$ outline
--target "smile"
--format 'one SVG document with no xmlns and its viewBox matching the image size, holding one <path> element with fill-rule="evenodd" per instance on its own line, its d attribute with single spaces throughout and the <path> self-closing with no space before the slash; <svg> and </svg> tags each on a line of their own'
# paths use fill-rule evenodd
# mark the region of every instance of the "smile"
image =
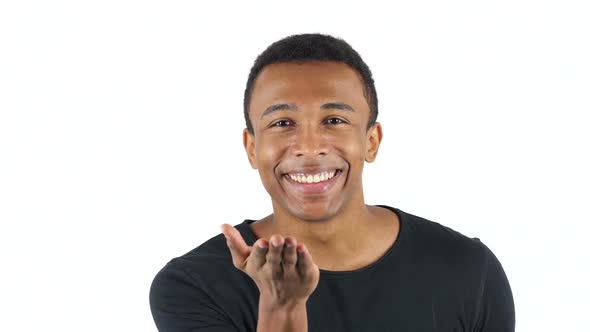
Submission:
<svg viewBox="0 0 590 332">
<path fill-rule="evenodd" d="M 299 183 L 317 183 L 327 181 L 334 177 L 337 170 L 333 170 L 331 171 L 325 171 L 320 173 L 314 174 L 306 174 L 302 173 L 294 174 L 287 174 L 290 178 L 290 179 Z"/>
<path fill-rule="evenodd" d="M 334 185 L 342 172 L 340 169 L 333 169 L 315 173 L 290 173 L 283 175 L 290 187 L 303 194 L 320 194 L 327 193 Z"/>
</svg>

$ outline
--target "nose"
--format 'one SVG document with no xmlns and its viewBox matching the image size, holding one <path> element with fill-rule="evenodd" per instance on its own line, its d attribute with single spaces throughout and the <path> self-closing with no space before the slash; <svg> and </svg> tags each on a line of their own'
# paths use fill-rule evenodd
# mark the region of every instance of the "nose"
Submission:
<svg viewBox="0 0 590 332">
<path fill-rule="evenodd" d="M 313 157 L 325 155 L 328 153 L 329 147 L 325 137 L 324 138 L 319 128 L 313 128 L 310 126 L 306 126 L 304 127 L 299 127 L 296 133 L 295 142 L 293 146 L 293 150 L 294 154 L 298 157 Z"/>
</svg>

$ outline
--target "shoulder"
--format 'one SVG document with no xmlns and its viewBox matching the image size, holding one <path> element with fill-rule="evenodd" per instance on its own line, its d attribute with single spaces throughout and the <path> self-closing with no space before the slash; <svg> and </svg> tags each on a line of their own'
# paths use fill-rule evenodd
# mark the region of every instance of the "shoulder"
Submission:
<svg viewBox="0 0 590 332">
<path fill-rule="evenodd" d="M 183 275 L 192 282 L 204 286 L 226 281 L 229 278 L 240 278 L 245 274 L 234 267 L 231 256 L 224 235 L 220 233 L 215 236 L 207 240 L 188 252 L 172 259 L 158 272 L 165 275 L 172 274 Z M 242 224 L 233 225 L 242 232 Z"/>
<path fill-rule="evenodd" d="M 469 237 L 458 231 L 435 221 L 418 216 L 410 213 L 404 212 L 400 210 L 403 215 L 402 218 L 404 221 L 403 225 L 406 229 L 404 230 L 410 239 L 415 242 L 422 245 L 427 249 L 444 249 L 452 251 L 477 250 L 482 251 L 484 247 L 479 238 L 475 237 Z"/>
<path fill-rule="evenodd" d="M 195 290 L 204 291 L 208 288 L 207 279 L 212 279 L 222 277 L 232 267 L 231 260 L 223 250 L 221 235 L 217 235 L 184 254 L 174 258 L 167 262 L 157 273 L 152 282 L 152 292 L 167 292 L 173 289 Z"/>
<path fill-rule="evenodd" d="M 154 279 L 152 287 L 157 288 L 168 288 L 176 286 L 189 285 L 210 293 L 227 292 L 231 291 L 231 287 L 227 285 L 247 284 L 251 283 L 250 278 L 243 272 L 235 268 L 232 261 L 232 257 L 223 234 L 219 233 L 186 253 L 170 260 L 161 268 Z M 245 233 L 246 223 L 234 225 L 245 237 L 250 235 Z"/>
<path fill-rule="evenodd" d="M 410 252 L 409 259 L 418 266 L 423 275 L 427 275 L 438 289 L 448 290 L 447 298 L 458 297 L 461 293 L 466 301 L 472 304 L 473 316 L 478 330 L 485 331 L 514 331 L 515 320 L 513 295 L 509 282 L 502 265 L 492 250 L 477 237 L 470 237 L 440 223 L 401 211 L 407 247 Z"/>
<path fill-rule="evenodd" d="M 436 267 L 451 273 L 467 273 L 481 276 L 485 272 L 487 263 L 491 253 L 490 249 L 477 237 L 470 237 L 465 235 L 460 232 L 438 222 L 405 212 L 398 209 L 402 221 L 401 230 L 405 242 L 414 262 Z"/>
</svg>

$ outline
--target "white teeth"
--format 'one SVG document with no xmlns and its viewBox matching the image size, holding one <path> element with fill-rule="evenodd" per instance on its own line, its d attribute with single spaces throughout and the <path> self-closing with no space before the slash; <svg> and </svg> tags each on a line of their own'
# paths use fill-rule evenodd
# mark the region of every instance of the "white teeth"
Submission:
<svg viewBox="0 0 590 332">
<path fill-rule="evenodd" d="M 324 181 L 326 181 L 334 177 L 336 171 L 335 170 L 328 172 L 324 172 L 317 174 L 298 174 L 294 175 L 289 173 L 289 177 L 294 181 L 301 183 L 318 183 Z"/>
</svg>

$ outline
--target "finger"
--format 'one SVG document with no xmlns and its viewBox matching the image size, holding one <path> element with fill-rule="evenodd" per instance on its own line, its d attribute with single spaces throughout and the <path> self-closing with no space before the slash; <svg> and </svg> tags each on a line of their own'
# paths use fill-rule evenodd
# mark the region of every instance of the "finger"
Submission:
<svg viewBox="0 0 590 332">
<path fill-rule="evenodd" d="M 308 250 L 304 244 L 300 243 L 297 247 L 297 255 L 298 257 L 296 266 L 302 278 L 308 277 L 310 272 L 312 271 L 313 263 L 311 256 Z"/>
<path fill-rule="evenodd" d="M 252 248 L 252 251 L 249 258 L 249 264 L 251 264 L 258 269 L 262 267 L 266 262 L 266 257 L 269 250 L 267 241 L 262 239 L 258 239 L 254 244 Z"/>
<path fill-rule="evenodd" d="M 285 239 L 285 244 L 283 248 L 282 260 L 283 270 L 290 270 L 296 268 L 297 258 L 297 251 L 296 253 L 297 240 L 291 236 L 287 236 Z"/>
<path fill-rule="evenodd" d="M 276 278 L 281 276 L 282 272 L 282 268 L 281 264 L 282 258 L 282 254 L 284 242 L 282 235 L 273 235 L 270 239 L 270 248 L 266 260 L 272 275 L 272 276 Z"/>
<path fill-rule="evenodd" d="M 226 238 L 226 242 L 232 256 L 233 265 L 241 269 L 244 267 L 245 260 L 250 255 L 251 249 L 246 243 L 237 229 L 235 229 L 232 225 L 226 224 L 221 224 L 221 230 Z"/>
</svg>

